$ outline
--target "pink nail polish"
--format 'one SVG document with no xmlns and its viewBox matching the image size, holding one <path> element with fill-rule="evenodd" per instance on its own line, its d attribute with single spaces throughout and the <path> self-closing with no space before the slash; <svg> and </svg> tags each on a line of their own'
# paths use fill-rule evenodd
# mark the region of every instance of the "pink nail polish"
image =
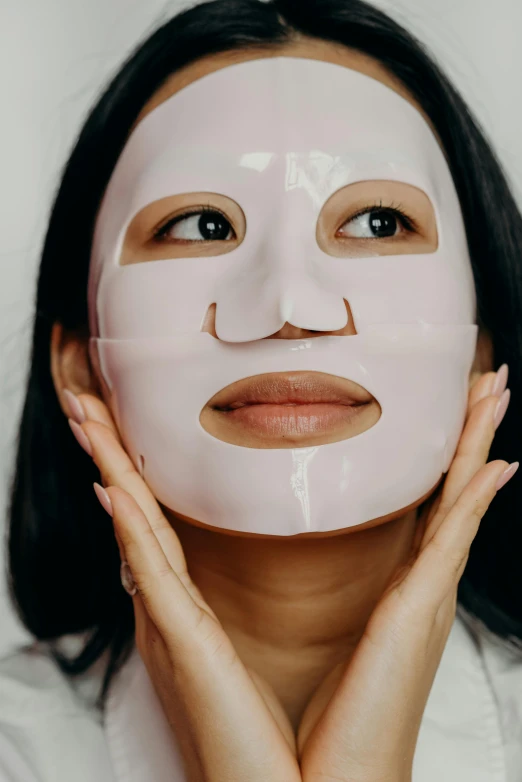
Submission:
<svg viewBox="0 0 522 782">
<path fill-rule="evenodd" d="M 502 394 L 497 404 L 494 415 L 494 425 L 496 431 L 501 423 L 506 413 L 510 400 L 510 389 L 506 389 Z"/>
<path fill-rule="evenodd" d="M 66 401 L 72 418 L 76 423 L 81 424 L 86 420 L 86 416 L 83 408 L 80 402 L 76 396 L 72 392 L 67 389 L 63 389 L 63 395 Z"/>
<path fill-rule="evenodd" d="M 100 503 L 109 516 L 113 517 L 113 513 L 112 504 L 109 495 L 101 485 L 95 482 L 93 485 L 97 497 Z"/>
<path fill-rule="evenodd" d="M 503 364 L 497 371 L 495 380 L 492 392 L 492 395 L 496 396 L 501 397 L 507 386 L 508 376 L 509 369 L 507 364 Z"/>
<path fill-rule="evenodd" d="M 498 481 L 496 485 L 496 491 L 499 491 L 502 487 L 506 485 L 509 480 L 514 476 L 517 471 L 519 466 L 519 462 L 515 462 L 510 464 L 508 468 L 503 472 Z"/>
<path fill-rule="evenodd" d="M 92 448 L 89 440 L 87 436 L 84 432 L 81 427 L 77 422 L 72 419 L 68 419 L 68 422 L 73 433 L 77 441 L 81 447 L 85 450 L 88 455 L 92 457 Z"/>
</svg>

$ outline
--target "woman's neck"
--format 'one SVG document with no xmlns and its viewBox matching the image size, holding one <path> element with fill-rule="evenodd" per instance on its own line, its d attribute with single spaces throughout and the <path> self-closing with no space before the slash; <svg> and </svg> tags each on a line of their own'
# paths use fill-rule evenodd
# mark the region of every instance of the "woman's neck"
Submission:
<svg viewBox="0 0 522 782">
<path fill-rule="evenodd" d="M 297 723 L 312 693 L 333 667 L 349 659 L 363 632 L 371 613 L 398 566 L 406 562 L 411 551 L 416 524 L 416 510 L 397 519 L 361 530 L 353 529 L 338 535 L 318 538 L 284 538 L 270 539 L 231 535 L 172 519 L 172 523 L 181 540 L 191 576 L 229 635 L 242 661 L 271 685 L 293 723 Z"/>
</svg>

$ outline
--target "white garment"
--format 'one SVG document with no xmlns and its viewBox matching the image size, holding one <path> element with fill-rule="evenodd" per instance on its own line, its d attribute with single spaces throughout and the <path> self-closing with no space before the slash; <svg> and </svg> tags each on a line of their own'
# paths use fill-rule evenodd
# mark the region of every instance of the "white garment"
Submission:
<svg viewBox="0 0 522 782">
<path fill-rule="evenodd" d="M 178 749 L 143 663 L 136 649 L 113 680 L 104 713 L 99 712 L 93 705 L 103 666 L 98 663 L 88 675 L 72 680 L 62 674 L 41 643 L 33 648 L 15 652 L 0 660 L 0 782 L 185 782 Z M 413 782 L 522 782 L 522 649 L 498 639 L 469 617 L 459 608 L 424 712 L 414 760 Z"/>
</svg>

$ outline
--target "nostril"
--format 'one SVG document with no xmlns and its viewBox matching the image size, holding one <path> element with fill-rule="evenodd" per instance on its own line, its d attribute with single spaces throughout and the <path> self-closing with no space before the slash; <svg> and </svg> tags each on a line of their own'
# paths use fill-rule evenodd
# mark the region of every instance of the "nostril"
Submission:
<svg viewBox="0 0 522 782">
<path fill-rule="evenodd" d="M 202 320 L 200 328 L 200 332 L 204 332 L 208 333 L 212 336 L 217 339 L 217 335 L 215 327 L 216 313 L 217 306 L 216 303 L 212 303 L 208 308 Z"/>
<path fill-rule="evenodd" d="M 348 301 L 344 298 L 343 300 L 346 308 L 347 314 L 347 323 L 343 328 L 336 332 L 332 332 L 333 335 L 346 336 L 352 336 L 358 334 L 354 319 L 352 311 Z"/>
</svg>

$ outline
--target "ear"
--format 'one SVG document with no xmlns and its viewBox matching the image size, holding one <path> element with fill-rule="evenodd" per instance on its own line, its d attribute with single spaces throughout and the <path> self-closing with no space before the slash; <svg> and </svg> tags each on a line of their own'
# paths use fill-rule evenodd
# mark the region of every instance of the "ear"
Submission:
<svg viewBox="0 0 522 782">
<path fill-rule="evenodd" d="M 51 373 L 60 405 L 66 417 L 70 417 L 70 411 L 63 392 L 66 389 L 77 395 L 83 393 L 91 393 L 101 398 L 99 386 L 89 358 L 88 348 L 89 342 L 89 333 L 82 331 L 68 331 L 59 323 L 55 323 L 52 328 L 50 349 Z"/>
<path fill-rule="evenodd" d="M 476 352 L 473 364 L 471 369 L 469 382 L 470 388 L 478 381 L 483 374 L 494 370 L 494 354 L 492 338 L 489 332 L 482 325 L 479 329 Z"/>
</svg>

